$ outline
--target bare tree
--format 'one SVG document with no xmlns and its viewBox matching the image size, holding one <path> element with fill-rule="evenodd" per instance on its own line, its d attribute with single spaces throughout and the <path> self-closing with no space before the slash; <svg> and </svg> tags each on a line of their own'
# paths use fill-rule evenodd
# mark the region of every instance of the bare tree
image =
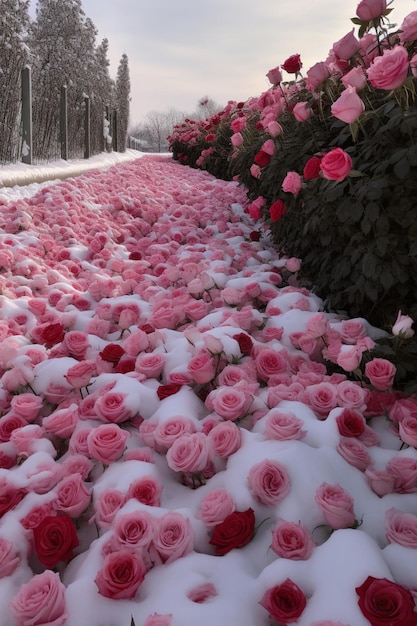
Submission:
<svg viewBox="0 0 417 626">
<path fill-rule="evenodd" d="M 151 111 L 147 113 L 142 123 L 138 124 L 131 129 L 129 134 L 133 137 L 137 138 L 141 143 L 143 147 L 143 151 L 156 152 L 163 152 L 168 150 L 168 145 L 167 138 L 171 133 L 175 125 L 182 122 L 187 115 L 173 108 L 163 112 L 155 111 Z"/>
</svg>

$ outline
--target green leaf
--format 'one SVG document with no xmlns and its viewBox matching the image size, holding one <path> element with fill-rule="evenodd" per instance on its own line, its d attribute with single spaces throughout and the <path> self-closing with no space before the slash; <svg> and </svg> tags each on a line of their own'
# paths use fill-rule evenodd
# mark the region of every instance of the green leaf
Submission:
<svg viewBox="0 0 417 626">
<path fill-rule="evenodd" d="M 403 158 L 395 164 L 393 169 L 396 176 L 402 180 L 408 177 L 408 176 L 410 172 L 410 166 L 407 158 Z"/>
<path fill-rule="evenodd" d="M 364 177 L 365 175 L 364 173 L 358 170 L 352 170 L 354 169 L 350 170 L 350 171 L 348 176 L 353 178 Z"/>
</svg>

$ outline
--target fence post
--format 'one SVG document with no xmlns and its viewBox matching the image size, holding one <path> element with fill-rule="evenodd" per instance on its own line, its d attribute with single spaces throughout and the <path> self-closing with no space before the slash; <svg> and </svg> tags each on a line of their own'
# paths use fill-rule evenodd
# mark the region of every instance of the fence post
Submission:
<svg viewBox="0 0 417 626">
<path fill-rule="evenodd" d="M 113 110 L 113 126 L 112 130 L 113 146 L 113 150 L 117 152 L 118 150 L 118 123 L 117 110 Z"/>
<path fill-rule="evenodd" d="M 21 72 L 21 86 L 22 108 L 21 112 L 22 128 L 22 162 L 31 165 L 32 163 L 32 100 L 31 77 L 31 69 L 29 66 L 25 66 Z"/>
<path fill-rule="evenodd" d="M 91 152 L 90 129 L 90 100 L 89 96 L 85 95 L 84 99 L 85 109 L 84 130 L 85 128 L 84 151 L 84 158 L 86 159 L 90 158 Z"/>
<path fill-rule="evenodd" d="M 63 85 L 61 88 L 60 107 L 60 132 L 61 154 L 61 158 L 64 160 L 68 160 L 68 113 L 67 90 L 67 86 Z"/>
</svg>

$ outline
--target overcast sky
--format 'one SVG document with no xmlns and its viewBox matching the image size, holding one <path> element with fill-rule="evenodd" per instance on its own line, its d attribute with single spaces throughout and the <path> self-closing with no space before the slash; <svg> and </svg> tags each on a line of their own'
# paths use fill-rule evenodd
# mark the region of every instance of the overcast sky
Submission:
<svg viewBox="0 0 417 626">
<path fill-rule="evenodd" d="M 304 72 L 316 62 L 324 60 L 333 43 L 353 28 L 350 18 L 354 17 L 358 0 L 83 0 L 83 9 L 99 30 L 98 42 L 107 36 L 110 46 L 111 76 L 115 78 L 119 59 L 124 52 L 128 55 L 132 86 L 131 123 L 138 123 L 151 110 L 166 111 L 171 107 L 189 113 L 195 112 L 199 98 L 206 95 L 223 105 L 229 100 L 242 100 L 259 95 L 270 86 L 265 75 L 269 69 L 284 62 L 291 54 L 300 53 Z M 399 25 L 407 13 L 417 10 L 417 0 L 393 0 L 391 20 Z"/>
</svg>

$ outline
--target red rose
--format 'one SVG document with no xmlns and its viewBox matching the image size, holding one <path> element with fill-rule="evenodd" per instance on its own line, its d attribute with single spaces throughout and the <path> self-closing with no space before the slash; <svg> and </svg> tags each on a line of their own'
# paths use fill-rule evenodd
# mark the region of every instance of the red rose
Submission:
<svg viewBox="0 0 417 626">
<path fill-rule="evenodd" d="M 302 66 L 302 63 L 299 54 L 295 54 L 288 57 L 281 67 L 287 72 L 290 73 L 295 73 L 299 72 Z"/>
<path fill-rule="evenodd" d="M 257 231 L 252 231 L 249 236 L 252 241 L 256 242 L 260 240 L 260 236 L 261 236 L 259 232 Z"/>
<path fill-rule="evenodd" d="M 355 590 L 359 596 L 358 604 L 363 614 L 372 626 L 416 626 L 417 622 L 417 613 L 414 611 L 415 605 L 413 597 L 410 591 L 399 585 L 384 578 L 379 579 L 369 576 L 364 583 Z"/>
<path fill-rule="evenodd" d="M 40 337 L 41 343 L 44 343 L 46 347 L 50 347 L 59 343 L 64 339 L 65 331 L 63 324 L 56 322 L 57 323 L 47 324 L 40 330 Z"/>
<path fill-rule="evenodd" d="M 274 586 L 266 591 L 259 604 L 265 608 L 272 617 L 280 624 L 288 624 L 296 622 L 306 607 L 307 600 L 302 590 L 291 580 L 287 578 L 282 584 Z"/>
<path fill-rule="evenodd" d="M 240 350 L 241 351 L 243 355 L 250 355 L 252 352 L 253 346 L 253 342 L 250 336 L 243 332 L 233 336 L 233 340 L 234 339 L 238 342 Z"/>
<path fill-rule="evenodd" d="M 40 562 L 48 568 L 52 569 L 60 562 L 69 562 L 73 557 L 73 551 L 79 544 L 75 525 L 72 519 L 68 516 L 46 516 L 33 531 L 34 545 L 36 554 Z"/>
<path fill-rule="evenodd" d="M 120 361 L 119 361 L 114 369 L 114 372 L 123 374 L 134 371 L 135 369 L 136 360 L 133 358 L 127 358 Z"/>
<path fill-rule="evenodd" d="M 141 260 L 142 258 L 142 254 L 138 251 L 132 251 L 129 255 L 129 260 Z"/>
<path fill-rule="evenodd" d="M 304 167 L 303 172 L 304 179 L 307 180 L 315 179 L 320 177 L 321 162 L 321 158 L 317 156 L 312 156 L 307 162 Z"/>
<path fill-rule="evenodd" d="M 23 489 L 19 489 L 3 480 L 2 484 L 0 486 L 0 518 L 6 513 L 10 510 L 14 509 L 24 497 L 26 495 L 26 491 Z"/>
<path fill-rule="evenodd" d="M 286 207 L 283 201 L 281 200 L 276 200 L 270 207 L 269 209 L 270 215 L 272 222 L 274 222 L 279 221 L 286 211 Z"/>
<path fill-rule="evenodd" d="M 125 351 L 120 345 L 111 343 L 106 345 L 104 349 L 99 353 L 102 360 L 112 363 L 117 364 L 121 358 L 125 353 Z"/>
<path fill-rule="evenodd" d="M 160 400 L 164 399 L 170 396 L 175 394 L 181 389 L 182 385 L 174 383 L 169 383 L 171 384 L 160 385 L 157 390 L 157 395 Z"/>
<path fill-rule="evenodd" d="M 215 526 L 213 534 L 209 544 L 216 546 L 214 554 L 222 556 L 229 552 L 233 549 L 243 547 L 253 538 L 255 525 L 255 517 L 253 509 L 250 508 L 242 512 L 236 511 L 226 516 L 223 522 Z"/>
<path fill-rule="evenodd" d="M 261 167 L 265 167 L 270 164 L 271 159 L 271 155 L 270 155 L 265 152 L 261 150 L 255 155 L 254 159 L 254 163 Z"/>
<path fill-rule="evenodd" d="M 340 415 L 336 419 L 337 426 L 340 434 L 345 437 L 360 437 L 364 433 L 366 424 L 365 419 L 361 415 L 350 409 L 344 409 Z"/>
</svg>

